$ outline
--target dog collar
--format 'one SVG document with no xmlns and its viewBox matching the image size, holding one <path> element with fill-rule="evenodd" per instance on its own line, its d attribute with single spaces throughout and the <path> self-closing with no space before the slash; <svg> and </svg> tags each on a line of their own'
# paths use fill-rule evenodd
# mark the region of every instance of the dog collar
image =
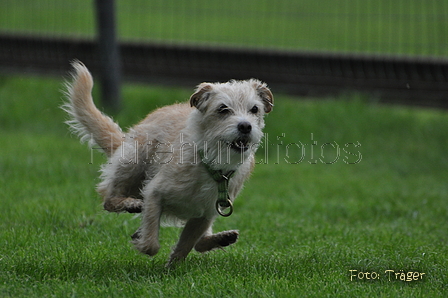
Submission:
<svg viewBox="0 0 448 298">
<path fill-rule="evenodd" d="M 200 150 L 199 153 L 203 164 L 211 176 L 218 184 L 218 198 L 215 205 L 217 210 L 218 214 L 224 217 L 230 216 L 233 212 L 233 205 L 230 199 L 228 190 L 228 186 L 229 180 L 233 175 L 235 171 L 230 171 L 224 174 L 221 170 L 214 170 L 208 163 L 204 161 L 204 154 L 203 150 Z M 222 210 L 225 208 L 229 208 L 227 213 Z"/>
</svg>

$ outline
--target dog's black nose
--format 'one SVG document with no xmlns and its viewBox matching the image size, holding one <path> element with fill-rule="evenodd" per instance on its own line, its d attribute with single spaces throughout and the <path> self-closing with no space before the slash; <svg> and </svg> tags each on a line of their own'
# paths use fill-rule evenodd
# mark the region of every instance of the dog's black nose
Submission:
<svg viewBox="0 0 448 298">
<path fill-rule="evenodd" d="M 242 122 L 241 121 L 238 125 L 238 130 L 242 133 L 247 134 L 251 132 L 252 127 L 250 123 L 246 121 Z"/>
</svg>

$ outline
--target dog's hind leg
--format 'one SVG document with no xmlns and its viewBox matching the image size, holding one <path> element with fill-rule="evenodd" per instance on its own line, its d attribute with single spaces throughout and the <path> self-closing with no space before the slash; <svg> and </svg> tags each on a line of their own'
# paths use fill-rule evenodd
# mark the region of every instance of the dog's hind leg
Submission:
<svg viewBox="0 0 448 298">
<path fill-rule="evenodd" d="M 198 241 L 194 247 L 196 251 L 203 253 L 214 249 L 228 246 L 236 242 L 238 238 L 239 234 L 237 230 L 228 230 L 230 231 L 225 231 L 214 234 L 205 235 Z"/>
<path fill-rule="evenodd" d="M 176 262 L 180 261 L 186 258 L 186 257 L 193 248 L 200 238 L 205 234 L 212 224 L 212 220 L 204 218 L 193 218 L 188 220 L 182 232 L 179 240 L 174 250 L 170 256 L 167 266 L 169 266 Z"/>
<path fill-rule="evenodd" d="M 126 164 L 115 161 L 115 163 L 108 163 L 102 167 L 102 173 L 101 178 L 104 180 L 97 185 L 97 192 L 104 198 L 103 206 L 106 211 L 113 212 L 121 212 L 138 213 L 142 212 L 143 206 L 143 199 L 141 193 L 141 189 L 144 179 L 146 178 L 144 168 L 138 164 Z"/>
</svg>

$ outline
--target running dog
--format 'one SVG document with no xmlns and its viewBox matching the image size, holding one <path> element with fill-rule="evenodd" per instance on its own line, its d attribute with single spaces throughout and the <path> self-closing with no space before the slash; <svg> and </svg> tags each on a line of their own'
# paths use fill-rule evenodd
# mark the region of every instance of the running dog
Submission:
<svg viewBox="0 0 448 298">
<path fill-rule="evenodd" d="M 101 180 L 96 189 L 104 200 L 104 209 L 111 212 L 142 212 L 141 226 L 132 237 L 134 246 L 141 252 L 153 256 L 159 251 L 159 229 L 162 222 L 184 226 L 178 242 L 170 256 L 168 265 L 184 259 L 192 249 L 203 252 L 227 246 L 237 241 L 239 231 L 233 230 L 213 234 L 212 225 L 218 215 L 229 216 L 233 210 L 233 202 L 254 167 L 254 155 L 263 136 L 264 116 L 273 109 L 273 96 L 266 84 L 254 79 L 221 83 L 201 83 L 187 102 L 158 108 L 125 134 L 114 121 L 96 108 L 92 98 L 93 79 L 88 70 L 80 61 L 72 63 L 74 69 L 72 82 L 66 83 L 67 99 L 63 107 L 70 117 L 66 123 L 81 140 L 101 147 L 109 161 L 101 167 Z"/>
</svg>

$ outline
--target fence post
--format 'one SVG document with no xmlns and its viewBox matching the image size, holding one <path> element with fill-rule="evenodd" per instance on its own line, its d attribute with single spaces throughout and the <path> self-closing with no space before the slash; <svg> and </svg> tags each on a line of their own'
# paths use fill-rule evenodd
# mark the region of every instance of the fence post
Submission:
<svg viewBox="0 0 448 298">
<path fill-rule="evenodd" d="M 115 14 L 115 0 L 95 0 L 95 5 L 97 25 L 97 30 L 98 52 L 100 63 L 101 96 L 103 105 L 114 112 L 116 112 L 120 109 L 121 103 L 121 63 L 118 43 L 116 37 Z"/>
</svg>

